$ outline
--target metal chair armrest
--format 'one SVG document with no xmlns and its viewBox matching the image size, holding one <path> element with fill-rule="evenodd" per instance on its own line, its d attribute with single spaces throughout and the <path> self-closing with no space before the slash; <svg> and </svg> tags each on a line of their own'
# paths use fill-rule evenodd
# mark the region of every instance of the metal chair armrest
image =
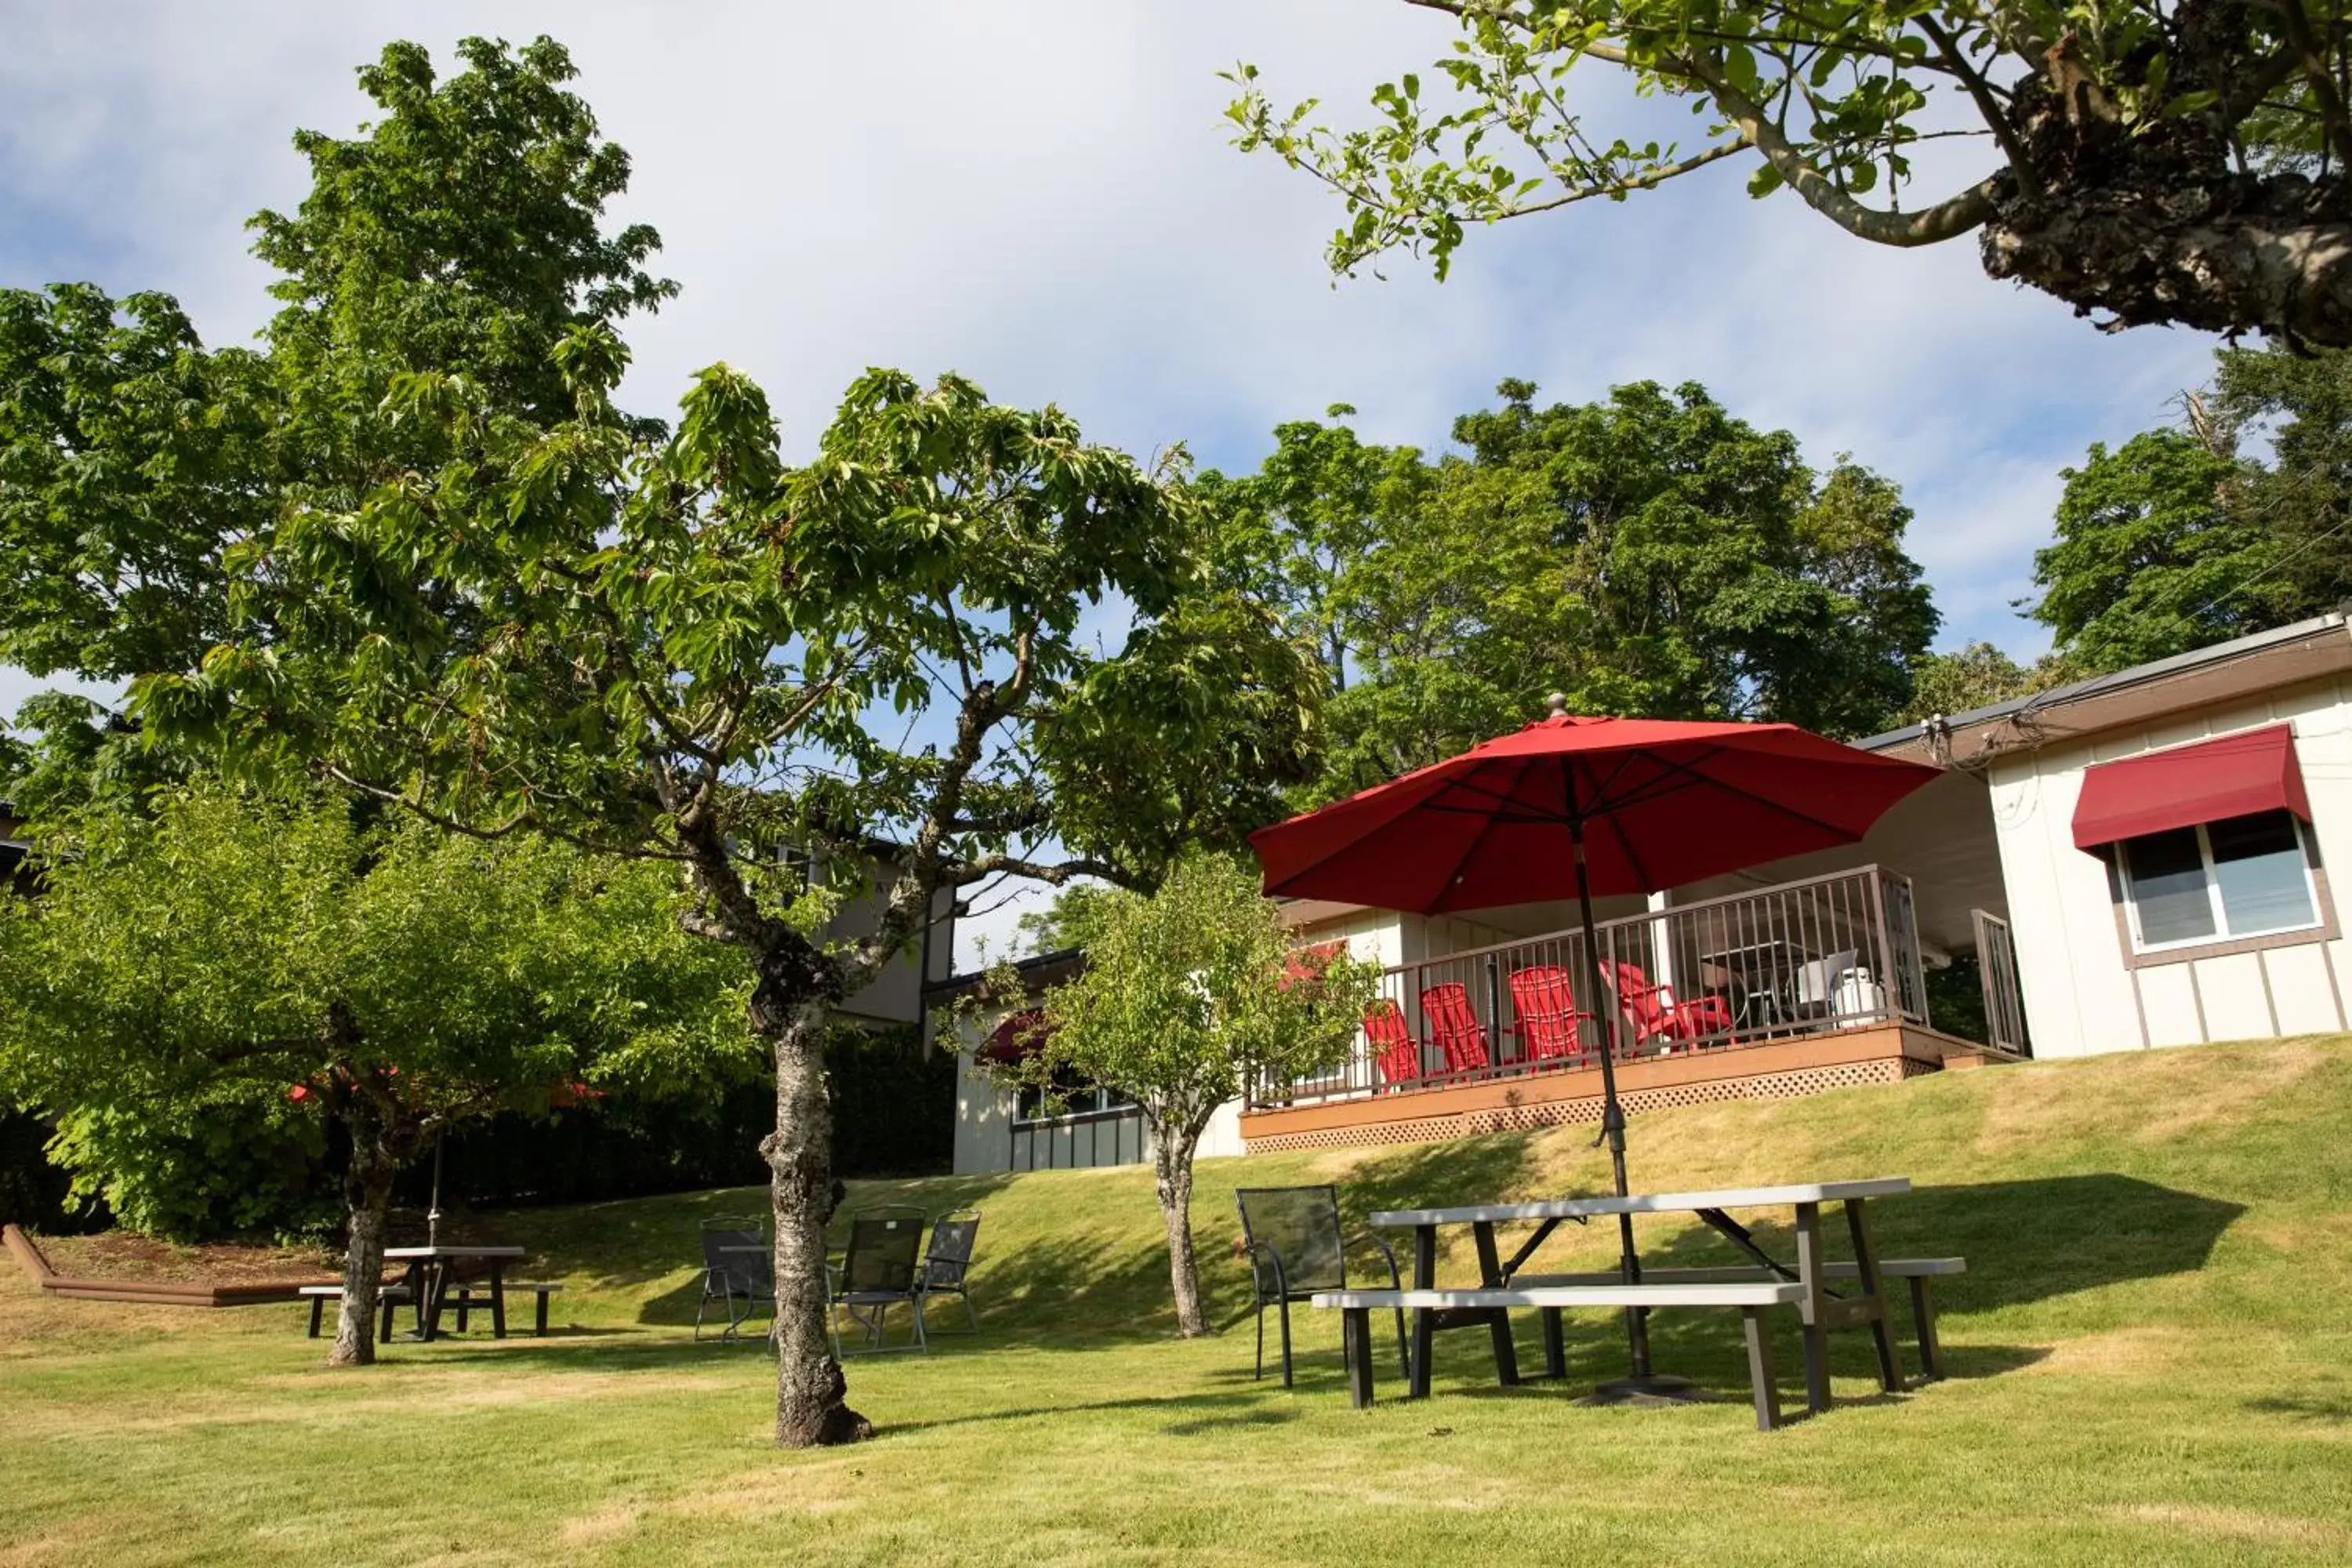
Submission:
<svg viewBox="0 0 2352 1568">
<path fill-rule="evenodd" d="M 1370 1231 L 1359 1231 L 1343 1238 L 1342 1248 L 1368 1244 L 1378 1251 L 1383 1258 L 1391 1280 L 1391 1289 L 1402 1289 L 1402 1276 L 1393 1249 L 1386 1239 Z"/>
<path fill-rule="evenodd" d="M 1287 1295 L 1287 1279 L 1286 1269 L 1279 1251 L 1272 1243 L 1261 1240 L 1248 1242 L 1246 1251 L 1252 1258 L 1262 1253 L 1272 1262 L 1275 1273 L 1276 1289 L 1274 1298 L 1268 1298 L 1259 1285 L 1257 1269 L 1253 1266 L 1251 1272 L 1254 1294 L 1261 1304 L 1269 1299 L 1279 1300 Z"/>
</svg>

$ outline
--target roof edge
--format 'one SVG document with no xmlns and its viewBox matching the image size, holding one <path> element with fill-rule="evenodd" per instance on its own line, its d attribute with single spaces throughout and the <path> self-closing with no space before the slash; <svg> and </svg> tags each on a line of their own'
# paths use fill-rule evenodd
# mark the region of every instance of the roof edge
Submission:
<svg viewBox="0 0 2352 1568">
<path fill-rule="evenodd" d="M 2044 710 L 2126 689 L 2192 670 L 2231 662 L 2286 646 L 2348 630 L 2347 614 L 2340 610 L 2026 696 L 1939 718 L 1948 733 L 2012 717 L 2028 710 Z M 1850 742 L 1858 749 L 1874 752 L 1893 751 L 1926 738 L 1933 720 Z"/>
</svg>

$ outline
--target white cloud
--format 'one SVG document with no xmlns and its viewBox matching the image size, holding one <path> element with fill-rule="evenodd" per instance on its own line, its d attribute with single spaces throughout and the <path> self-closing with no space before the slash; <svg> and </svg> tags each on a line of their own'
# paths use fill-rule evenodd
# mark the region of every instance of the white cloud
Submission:
<svg viewBox="0 0 2352 1568">
<path fill-rule="evenodd" d="M 2204 376 L 2210 342 L 2188 333 L 2101 334 L 2051 300 L 1986 280 L 1969 241 L 1900 253 L 1851 240 L 1788 196 L 1748 202 L 1736 163 L 1625 205 L 1601 204 L 1474 235 L 1447 286 L 1400 258 L 1389 281 L 1329 285 L 1319 249 L 1342 214 L 1310 180 L 1230 149 L 1216 71 L 1244 57 L 1260 64 L 1277 99 L 1318 95 L 1348 117 L 1373 81 L 1436 58 L 1452 37 L 1446 19 L 1387 0 L 1211 0 L 1156 8 L 1086 0 L 854 6 L 499 3 L 318 5 L 17 7 L 0 71 L 0 283 L 77 277 L 179 292 L 212 341 L 241 340 L 266 318 L 265 275 L 244 253 L 248 214 L 300 199 L 306 170 L 287 142 L 297 124 L 345 132 L 368 111 L 350 71 L 395 35 L 446 50 L 466 31 L 565 38 L 605 127 L 636 159 L 626 216 L 656 222 L 685 297 L 635 331 L 634 401 L 666 406 L 696 367 L 724 357 L 767 384 L 795 448 L 805 449 L 845 384 L 867 363 L 967 372 L 1002 399 L 1064 404 L 1097 436 L 1143 452 L 1179 439 L 1225 468 L 1253 465 L 1276 422 L 1351 402 L 1368 436 L 1432 445 L 1503 375 L 1532 376 L 1555 398 L 1589 399 L 1623 379 L 1700 380 L 1747 418 L 1795 430 L 1818 461 L 1843 449 L 1904 484 L 1954 641 L 1982 635 L 2030 653 L 2037 636 L 2007 611 L 2045 531 L 2057 467 L 2163 417 L 2165 398 Z M 1673 105 L 1635 111 L 1683 135 L 1695 124 Z"/>
</svg>

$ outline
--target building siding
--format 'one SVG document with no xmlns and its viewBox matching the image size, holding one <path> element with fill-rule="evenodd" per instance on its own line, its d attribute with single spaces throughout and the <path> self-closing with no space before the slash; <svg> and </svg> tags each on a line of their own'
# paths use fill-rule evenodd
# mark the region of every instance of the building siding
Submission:
<svg viewBox="0 0 2352 1568">
<path fill-rule="evenodd" d="M 2106 860 L 2074 847 L 2071 825 L 2084 771 L 2091 765 L 2282 721 L 2290 722 L 2311 805 L 2320 863 L 2331 872 L 2339 930 L 2352 859 L 2352 693 L 2343 679 L 2330 678 L 2075 742 L 1995 757 L 1987 769 L 2028 1017 L 2037 1056 L 2053 1057 L 2344 1028 L 2340 986 L 2347 945 L 2342 938 L 2221 955 L 2195 955 L 2131 967 L 2118 924 Z"/>
</svg>

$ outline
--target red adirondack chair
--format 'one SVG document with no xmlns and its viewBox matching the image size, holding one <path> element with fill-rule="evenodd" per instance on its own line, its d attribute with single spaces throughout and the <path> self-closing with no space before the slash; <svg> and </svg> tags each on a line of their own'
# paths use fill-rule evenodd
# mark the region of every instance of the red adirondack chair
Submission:
<svg viewBox="0 0 2352 1568">
<path fill-rule="evenodd" d="M 1420 1046 L 1411 1037 L 1403 1014 L 1396 1000 L 1381 998 L 1365 1014 L 1361 1024 L 1383 1081 L 1392 1084 L 1415 1080 L 1422 1076 Z"/>
<path fill-rule="evenodd" d="M 1508 982 L 1517 1019 L 1516 1027 L 1525 1058 L 1533 1061 L 1581 1056 L 1586 1049 L 1580 1035 L 1579 1023 L 1594 1016 L 1577 1009 L 1568 971 L 1556 965 L 1537 965 L 1513 971 Z"/>
<path fill-rule="evenodd" d="M 1486 1032 L 1473 1010 L 1465 986 L 1457 983 L 1446 983 L 1423 989 L 1420 1001 L 1431 1026 L 1432 1039 L 1443 1048 L 1449 1072 L 1460 1073 L 1481 1070 L 1491 1065 Z"/>
<path fill-rule="evenodd" d="M 1722 998 L 1709 994 L 1686 1001 L 1676 1001 L 1669 985 L 1652 984 L 1640 967 L 1629 963 L 1614 963 L 1614 984 L 1622 1008 L 1634 1025 L 1636 1047 L 1662 1036 L 1670 1040 L 1694 1041 L 1711 1035 L 1728 1035 L 1736 1023 L 1728 1006 Z"/>
</svg>

